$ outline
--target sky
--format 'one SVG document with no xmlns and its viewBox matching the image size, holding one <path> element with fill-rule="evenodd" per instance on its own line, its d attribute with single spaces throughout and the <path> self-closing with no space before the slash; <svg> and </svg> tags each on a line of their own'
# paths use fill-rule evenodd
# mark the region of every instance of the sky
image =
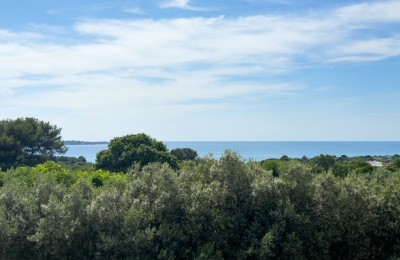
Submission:
<svg viewBox="0 0 400 260">
<path fill-rule="evenodd" d="M 2 0 L 0 4 L 0 119 L 14 119 L 20 117 L 34 117 L 62 128 L 63 140 L 107 141 L 115 137 L 129 134 L 144 133 L 163 141 L 399 141 L 400 135 L 400 0 L 365 1 L 269 0 L 114 0 L 36 0 Z"/>
</svg>

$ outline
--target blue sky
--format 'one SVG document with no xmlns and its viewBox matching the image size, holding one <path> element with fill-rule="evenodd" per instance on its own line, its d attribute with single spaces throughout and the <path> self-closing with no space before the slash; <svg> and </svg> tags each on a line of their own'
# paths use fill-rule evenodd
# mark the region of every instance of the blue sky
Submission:
<svg viewBox="0 0 400 260">
<path fill-rule="evenodd" d="M 62 134 L 65 140 L 109 140 L 116 136 L 144 132 L 162 141 L 183 140 L 399 140 L 400 126 L 400 1 L 342 1 L 242 0 L 231 1 L 219 0 L 112 1 L 96 0 L 77 1 L 73 0 L 17 1 L 3 0 L 0 9 L 0 119 L 33 116 L 63 128 Z"/>
</svg>

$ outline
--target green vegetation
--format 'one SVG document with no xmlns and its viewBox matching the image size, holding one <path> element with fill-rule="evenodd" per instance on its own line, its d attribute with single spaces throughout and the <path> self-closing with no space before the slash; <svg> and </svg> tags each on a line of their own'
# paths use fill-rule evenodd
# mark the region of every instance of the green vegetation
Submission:
<svg viewBox="0 0 400 260">
<path fill-rule="evenodd" d="M 335 158 L 335 164 L 327 169 L 319 166 L 318 159 L 302 159 L 266 160 L 262 162 L 245 162 L 236 153 L 226 152 L 219 160 L 208 157 L 180 162 L 179 170 L 174 170 L 166 163 L 152 163 L 142 167 L 130 168 L 126 173 L 118 174 L 102 170 L 87 170 L 66 168 L 54 162 L 48 162 L 32 167 L 19 167 L 0 174 L 0 259 L 6 259 L 223 259 L 384 259 L 400 257 L 400 169 L 373 168 L 367 172 L 357 171 L 361 158 Z M 334 174 L 334 169 L 339 165 L 345 168 L 345 174 Z"/>
<path fill-rule="evenodd" d="M 168 163 L 171 167 L 176 169 L 178 165 L 174 157 L 169 153 L 165 144 L 156 140 L 145 134 L 141 133 L 142 134 L 134 134 L 112 139 L 108 146 L 108 149 L 98 152 L 96 159 L 96 167 L 99 169 L 103 169 L 116 172 L 127 172 L 127 170 L 136 164 L 140 167 L 142 167 L 153 162 Z"/>
<path fill-rule="evenodd" d="M 51 125 L 47 122 L 40 121 L 34 118 L 19 118 L 15 120 L 4 120 L 0 121 L 0 169 L 6 169 L 23 165 L 32 166 L 54 158 L 55 153 L 65 153 L 67 149 L 64 145 L 60 135 L 61 129 Z"/>
<path fill-rule="evenodd" d="M 70 169 L 74 169 L 74 170 L 78 169 L 83 170 L 90 170 L 94 169 L 94 165 L 86 160 L 86 158 L 82 156 L 77 157 L 57 156 L 54 161 L 60 164 L 66 168 Z"/>
<path fill-rule="evenodd" d="M 219 160 L 211 157 L 198 158 L 196 151 L 187 148 L 175 149 L 169 152 L 164 144 L 144 134 L 129 135 L 112 139 L 107 149 L 98 153 L 96 164 L 87 163 L 84 157 L 54 157 L 54 152 L 65 152 L 58 128 L 32 118 L 0 121 L 0 181 L 0 259 L 396 259 L 400 257 L 400 156 L 360 157 L 335 156 L 322 154 L 313 158 L 293 159 L 283 155 L 280 159 L 269 159 L 259 162 L 242 160 L 236 152 L 227 151 Z M 374 167 L 369 164 L 372 159 L 385 163 L 384 167 Z"/>
<path fill-rule="evenodd" d="M 175 148 L 170 151 L 171 155 L 175 156 L 175 158 L 179 161 L 195 160 L 198 156 L 197 151 L 194 150 L 190 148 Z"/>
</svg>

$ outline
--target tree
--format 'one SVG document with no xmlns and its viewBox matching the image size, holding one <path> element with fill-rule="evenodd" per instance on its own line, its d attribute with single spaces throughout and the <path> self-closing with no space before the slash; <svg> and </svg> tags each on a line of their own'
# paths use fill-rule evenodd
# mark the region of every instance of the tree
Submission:
<svg viewBox="0 0 400 260">
<path fill-rule="evenodd" d="M 313 160 L 318 167 L 319 167 L 327 173 L 331 167 L 332 168 L 335 164 L 336 158 L 335 156 L 326 154 L 327 155 L 322 154 L 321 155 L 314 157 Z"/>
<path fill-rule="evenodd" d="M 283 155 L 280 159 L 282 161 L 289 161 L 290 159 L 287 155 Z"/>
<path fill-rule="evenodd" d="M 18 162 L 22 156 L 21 152 L 20 143 L 13 138 L 13 136 L 8 136 L 3 133 L 1 134 L 0 135 L 0 169 L 7 169 L 12 167 L 16 167 Z"/>
<path fill-rule="evenodd" d="M 267 170 L 272 170 L 272 174 L 274 177 L 278 177 L 280 172 L 279 168 L 281 167 L 282 163 L 282 161 L 277 159 L 266 159 L 268 160 L 264 160 L 260 163 L 261 167 Z"/>
<path fill-rule="evenodd" d="M 173 168 L 177 168 L 177 163 L 175 159 L 168 151 L 164 143 L 158 141 L 143 133 L 138 134 L 133 134 L 115 138 L 111 140 L 108 146 L 108 149 L 100 151 L 96 157 L 96 169 L 103 169 L 115 172 L 127 172 L 128 169 L 135 164 L 137 164 L 141 167 L 154 162 L 167 163 Z"/>
<path fill-rule="evenodd" d="M 170 153 L 178 159 L 176 160 L 183 161 L 188 160 L 192 160 L 196 159 L 198 155 L 196 151 L 190 148 L 177 148 L 170 151 Z"/>
<path fill-rule="evenodd" d="M 66 152 L 67 148 L 62 140 L 61 134 L 61 128 L 52 125 L 48 122 L 41 121 L 34 118 L 19 118 L 15 120 L 4 120 L 0 121 L 0 167 L 6 169 L 20 165 L 24 165 L 33 166 L 53 158 L 56 153 L 62 154 Z"/>
<path fill-rule="evenodd" d="M 392 163 L 395 168 L 400 169 L 400 157 L 396 157 L 393 161 Z"/>
</svg>

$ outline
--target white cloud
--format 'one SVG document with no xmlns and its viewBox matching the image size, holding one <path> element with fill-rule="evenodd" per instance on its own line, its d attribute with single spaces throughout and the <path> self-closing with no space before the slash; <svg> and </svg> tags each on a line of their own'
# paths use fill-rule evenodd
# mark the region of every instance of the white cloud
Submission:
<svg viewBox="0 0 400 260">
<path fill-rule="evenodd" d="M 164 3 L 159 6 L 162 8 L 175 8 L 188 9 L 189 7 L 189 1 L 191 0 L 171 0 L 169 1 Z"/>
<path fill-rule="evenodd" d="M 293 95 L 301 91 L 301 85 L 287 83 L 283 84 L 270 79 L 282 74 L 286 74 L 296 69 L 301 69 L 303 62 L 321 64 L 328 62 L 371 61 L 398 56 L 400 51 L 400 39 L 397 31 L 387 32 L 384 38 L 374 31 L 375 23 L 397 23 L 400 19 L 393 10 L 399 6 L 398 0 L 349 6 L 323 13 L 303 16 L 285 15 L 228 18 L 224 17 L 204 18 L 114 20 L 97 20 L 78 22 L 73 29 L 77 40 L 62 42 L 48 42 L 49 36 L 31 32 L 14 32 L 0 29 L 0 107 L 10 116 L 36 112 L 49 115 L 60 109 L 89 124 L 98 125 L 97 120 L 108 120 L 106 124 L 113 128 L 112 122 L 128 120 L 153 126 L 157 120 L 166 121 L 201 111 L 228 111 L 236 107 L 256 106 L 265 102 L 264 97 L 280 95 Z M 190 8 L 189 1 L 175 1 L 164 7 Z M 58 116 L 60 125 L 69 125 L 70 118 L 64 113 Z M 360 33 L 360 27 L 364 31 L 369 30 L 365 35 Z M 81 133 L 71 131 L 72 135 Z"/>
<path fill-rule="evenodd" d="M 400 1 L 396 0 L 392 0 L 390 1 L 380 1 L 369 3 L 363 3 L 346 6 L 335 10 L 334 14 L 339 21 L 347 23 L 352 22 L 400 22 Z"/>
<path fill-rule="evenodd" d="M 344 46 L 342 46 L 333 50 L 341 55 L 343 55 L 332 59 L 336 62 L 341 62 L 345 61 L 349 62 L 366 61 L 377 61 L 386 59 L 391 57 L 400 56 L 400 37 L 398 36 L 387 38 L 376 38 L 364 40 L 358 40 L 351 42 Z"/>
<path fill-rule="evenodd" d="M 125 8 L 124 10 L 125 12 L 139 15 L 144 15 L 145 13 L 142 9 L 136 6 L 132 6 L 134 7 Z"/>
<path fill-rule="evenodd" d="M 177 8 L 185 10 L 196 11 L 204 11 L 208 10 L 206 8 L 198 7 L 193 6 L 189 4 L 190 0 L 168 0 L 168 1 L 161 4 L 160 7 L 161 8 L 163 9 L 168 8 Z"/>
<path fill-rule="evenodd" d="M 37 40 L 43 39 L 44 38 L 43 35 L 33 32 L 28 32 L 18 33 L 7 30 L 2 30 L 0 27 L 0 45 L 1 43 L 14 42 L 21 42 L 19 43 L 27 42 L 31 42 Z"/>
</svg>

